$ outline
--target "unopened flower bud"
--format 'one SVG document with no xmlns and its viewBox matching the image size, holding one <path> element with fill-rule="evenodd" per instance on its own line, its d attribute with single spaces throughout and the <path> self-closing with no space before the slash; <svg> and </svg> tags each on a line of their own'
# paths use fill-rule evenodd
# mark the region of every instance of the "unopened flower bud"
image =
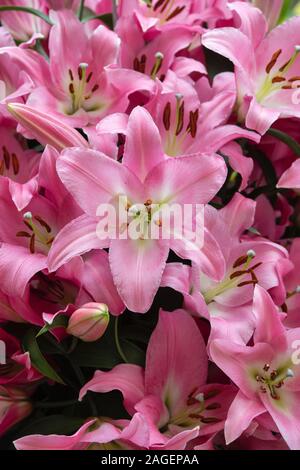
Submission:
<svg viewBox="0 0 300 470">
<path fill-rule="evenodd" d="M 84 305 L 78 309 L 71 315 L 67 329 L 67 333 L 80 339 L 86 342 L 92 342 L 97 340 L 102 337 L 106 330 L 109 323 L 109 313 L 107 305 L 100 303 L 91 302 Z"/>
</svg>

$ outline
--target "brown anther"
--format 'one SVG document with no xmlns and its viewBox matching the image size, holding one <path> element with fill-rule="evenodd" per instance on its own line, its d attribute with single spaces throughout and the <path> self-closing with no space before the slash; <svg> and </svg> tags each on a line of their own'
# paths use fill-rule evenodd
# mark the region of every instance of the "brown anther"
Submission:
<svg viewBox="0 0 300 470">
<path fill-rule="evenodd" d="M 4 173 L 4 161 L 2 160 L 0 164 L 0 175 L 2 176 Z"/>
<path fill-rule="evenodd" d="M 151 203 L 153 203 L 151 199 L 147 199 L 145 203 L 144 204 L 145 206 L 149 206 L 153 204 Z"/>
<path fill-rule="evenodd" d="M 163 122 L 164 126 L 167 131 L 170 129 L 170 123 L 171 109 L 171 105 L 169 101 L 164 108 L 163 117 Z"/>
<path fill-rule="evenodd" d="M 261 386 L 260 389 L 261 392 L 263 393 L 267 393 L 267 391 L 265 387 Z"/>
<path fill-rule="evenodd" d="M 287 80 L 283 77 L 277 76 L 272 79 L 272 83 L 277 83 L 284 82 Z"/>
<path fill-rule="evenodd" d="M 253 273 L 255 272 L 251 270 L 248 272 L 252 275 L 251 276 L 253 282 L 258 283 L 258 279 L 255 273 Z"/>
<path fill-rule="evenodd" d="M 180 106 L 178 112 L 178 116 L 177 125 L 175 133 L 176 136 L 178 136 L 182 130 L 183 126 L 184 116 L 184 101 L 183 101 Z"/>
<path fill-rule="evenodd" d="M 92 89 L 92 91 L 91 89 L 92 93 L 98 90 L 99 89 L 99 85 L 97 84 L 95 84 Z"/>
<path fill-rule="evenodd" d="M 216 402 L 211 404 L 207 406 L 206 405 L 206 410 L 215 410 L 221 408 L 221 404 Z"/>
<path fill-rule="evenodd" d="M 258 374 L 255 378 L 256 381 L 259 382 L 263 382 L 266 380 L 264 378 L 259 375 Z"/>
<path fill-rule="evenodd" d="M 51 227 L 39 216 L 35 216 L 34 218 L 39 222 L 41 226 L 45 228 L 48 233 L 52 232 L 51 231 Z"/>
<path fill-rule="evenodd" d="M 293 86 L 291 85 L 286 85 L 282 86 L 282 89 L 285 90 L 289 90 L 293 89 Z"/>
<path fill-rule="evenodd" d="M 78 74 L 79 80 L 82 80 L 82 75 L 83 77 L 82 72 L 82 68 L 80 67 L 78 67 L 77 72 L 78 70 Z"/>
<path fill-rule="evenodd" d="M 247 273 L 247 271 L 237 271 L 235 272 L 230 275 L 230 279 L 232 280 L 241 276 Z"/>
<path fill-rule="evenodd" d="M 276 379 L 278 375 L 278 373 L 276 370 L 272 371 L 271 375 L 270 376 L 270 377 L 272 381 Z"/>
<path fill-rule="evenodd" d="M 166 21 L 168 21 L 172 19 L 178 15 L 185 9 L 185 5 L 181 7 L 177 7 L 173 10 L 174 11 L 170 13 L 166 19 Z"/>
<path fill-rule="evenodd" d="M 192 406 L 196 404 L 200 404 L 199 403 L 194 397 L 189 397 L 187 401 L 187 406 Z"/>
<path fill-rule="evenodd" d="M 233 265 L 233 268 L 236 268 L 244 264 L 248 261 L 248 256 L 246 255 L 239 257 L 235 262 Z"/>
<path fill-rule="evenodd" d="M 287 67 L 288 67 L 291 62 L 291 59 L 290 59 L 281 67 L 280 67 L 279 71 L 282 72 L 284 72 Z"/>
<path fill-rule="evenodd" d="M 192 137 L 195 138 L 197 131 L 197 124 L 199 115 L 199 111 L 198 109 L 195 111 L 190 111 L 190 116 L 189 122 L 188 129 Z"/>
<path fill-rule="evenodd" d="M 279 389 L 284 385 L 284 381 L 280 381 L 279 383 L 275 385 L 275 388 Z"/>
<path fill-rule="evenodd" d="M 32 234 L 30 240 L 30 244 L 29 249 L 30 247 L 30 251 L 32 254 L 35 253 L 35 234 Z"/>
<path fill-rule="evenodd" d="M 5 146 L 2 147 L 3 153 L 3 157 L 6 169 L 9 170 L 10 166 L 10 155 L 8 151 Z"/>
<path fill-rule="evenodd" d="M 282 50 L 280 49 L 274 53 L 269 63 L 267 64 L 266 69 L 266 73 L 269 74 L 272 69 L 275 65 L 278 59 L 282 52 Z"/>
<path fill-rule="evenodd" d="M 161 13 L 163 13 L 168 5 L 170 0 L 165 0 L 165 2 L 163 2 L 164 4 L 161 9 Z"/>
<path fill-rule="evenodd" d="M 239 284 L 238 285 L 237 287 L 242 287 L 248 285 L 252 285 L 250 284 L 255 285 L 257 284 L 257 281 L 250 280 L 252 281 L 246 281 Z"/>
<path fill-rule="evenodd" d="M 260 262 L 256 264 L 252 267 L 251 266 L 251 270 L 254 270 L 261 266 L 261 265 L 264 263 Z"/>
<path fill-rule="evenodd" d="M 11 157 L 12 157 L 12 163 L 14 175 L 17 175 L 19 172 L 20 167 L 18 159 L 15 153 L 13 153 Z"/>
<path fill-rule="evenodd" d="M 32 232 L 33 230 L 33 229 L 29 222 L 28 222 L 25 220 L 23 220 L 23 222 Z"/>
<path fill-rule="evenodd" d="M 270 368 L 270 364 L 266 363 L 263 368 L 264 371 L 267 372 L 268 372 Z"/>
<path fill-rule="evenodd" d="M 189 416 L 190 418 L 195 419 L 202 419 L 202 416 L 198 414 L 194 413 L 191 413 Z"/>
<path fill-rule="evenodd" d="M 69 86 L 69 92 L 73 95 L 75 92 L 73 83 L 70 83 Z"/>
<path fill-rule="evenodd" d="M 166 0 L 158 0 L 155 4 L 153 8 L 153 11 L 155 11 L 161 6 L 162 6 L 165 1 Z"/>
<path fill-rule="evenodd" d="M 221 420 L 217 418 L 213 417 L 207 417 L 201 416 L 200 418 L 202 423 L 205 424 L 212 424 L 220 422 Z"/>
<path fill-rule="evenodd" d="M 271 387 L 270 392 L 272 398 L 276 400 L 279 400 L 280 398 L 277 394 L 273 387 Z"/>
<path fill-rule="evenodd" d="M 86 82 L 89 83 L 93 75 L 93 72 L 90 72 L 88 75 Z"/>
<path fill-rule="evenodd" d="M 74 79 L 73 74 L 71 69 L 68 70 L 68 71 L 70 78 L 71 81 L 75 80 Z"/>
<path fill-rule="evenodd" d="M 16 236 L 19 237 L 23 237 L 30 238 L 31 236 L 30 234 L 24 231 L 20 231 L 16 233 Z"/>
<path fill-rule="evenodd" d="M 292 83 L 296 81 L 300 81 L 300 76 L 293 76 L 295 77 L 291 77 L 288 81 Z"/>
</svg>

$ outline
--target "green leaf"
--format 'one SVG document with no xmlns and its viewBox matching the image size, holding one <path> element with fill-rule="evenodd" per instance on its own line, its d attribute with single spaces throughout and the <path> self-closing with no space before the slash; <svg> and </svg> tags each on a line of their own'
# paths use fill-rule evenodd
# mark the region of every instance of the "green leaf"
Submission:
<svg viewBox="0 0 300 470">
<path fill-rule="evenodd" d="M 70 359 L 76 363 L 80 367 L 89 367 L 97 369 L 111 369 L 122 361 L 116 349 L 113 338 L 102 338 L 95 342 L 90 343 L 86 343 L 79 341 L 78 345 L 74 351 L 69 355 Z"/>
<path fill-rule="evenodd" d="M 66 328 L 68 324 L 69 319 L 70 318 L 65 315 L 59 315 L 55 317 L 52 323 L 48 323 L 37 333 L 36 338 L 37 338 L 51 330 L 62 327 L 62 328 Z"/>
<path fill-rule="evenodd" d="M 130 341 L 124 339 L 121 341 L 122 349 L 129 363 L 138 364 L 136 365 L 144 366 L 145 364 L 145 352 L 139 347 L 135 344 Z"/>
<path fill-rule="evenodd" d="M 53 415 L 45 417 L 36 418 L 29 423 L 25 426 L 20 429 L 20 437 L 31 434 L 39 434 L 46 435 L 53 434 L 66 435 L 70 435 L 74 433 L 81 427 L 85 420 L 86 419 L 81 418 L 65 416 L 66 415 Z"/>
<path fill-rule="evenodd" d="M 42 374 L 46 377 L 55 381 L 61 384 L 65 384 L 64 382 L 56 372 L 50 365 L 45 358 L 42 353 L 39 347 L 36 337 L 36 329 L 31 329 L 27 331 L 23 340 L 23 347 L 25 352 L 29 352 L 31 361 L 34 367 Z"/>
<path fill-rule="evenodd" d="M 111 29 L 113 29 L 113 19 L 112 14 L 108 14 L 98 15 L 91 14 L 91 15 L 84 17 L 83 17 L 82 21 L 83 23 L 87 22 L 91 20 L 97 20 L 97 19 L 103 22 L 108 27 Z"/>
<path fill-rule="evenodd" d="M 293 15 L 293 9 L 295 5 L 296 2 L 293 0 L 284 0 L 280 16 L 278 23 L 282 23 L 287 20 L 287 19 Z"/>
</svg>

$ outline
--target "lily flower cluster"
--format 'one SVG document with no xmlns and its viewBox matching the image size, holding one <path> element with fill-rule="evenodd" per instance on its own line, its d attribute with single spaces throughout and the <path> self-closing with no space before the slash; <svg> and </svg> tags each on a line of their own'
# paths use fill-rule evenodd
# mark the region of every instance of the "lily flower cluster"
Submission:
<svg viewBox="0 0 300 470">
<path fill-rule="evenodd" d="M 2 0 L 0 12 L 0 447 L 24 450 L 86 450 L 90 449 L 193 450 L 300 450 L 300 40 L 300 17 L 282 18 L 283 1 L 181 0 Z M 178 209 L 165 227 L 165 211 L 169 206 Z M 117 215 L 108 230 L 103 210 Z"/>
</svg>

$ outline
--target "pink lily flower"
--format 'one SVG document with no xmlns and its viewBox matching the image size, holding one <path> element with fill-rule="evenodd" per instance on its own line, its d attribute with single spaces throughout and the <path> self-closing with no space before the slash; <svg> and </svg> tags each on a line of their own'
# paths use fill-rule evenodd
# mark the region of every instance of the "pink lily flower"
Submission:
<svg viewBox="0 0 300 470">
<path fill-rule="evenodd" d="M 5 12 L 0 12 L 1 23 L 11 32 L 15 40 L 22 42 L 28 42 L 31 44 L 32 37 L 41 38 L 47 37 L 50 27 L 43 19 L 25 12 L 17 11 L 7 11 Z M 48 12 L 47 3 L 43 0 L 2 0 L 2 6 L 21 6 L 33 8 L 47 14 Z"/>
<path fill-rule="evenodd" d="M 0 47 L 6 47 L 15 46 L 15 43 L 9 31 L 3 27 L 1 25 L 0 30 Z"/>
<path fill-rule="evenodd" d="M 281 177 L 278 183 L 277 187 L 280 188 L 300 189 L 300 161 L 298 158 L 292 165 Z"/>
<path fill-rule="evenodd" d="M 33 195 L 28 205 L 19 212 L 8 193 L 8 181 L 0 186 L 1 196 L 0 200 L 1 212 L 8 222 L 0 227 L 0 238 L 2 243 L 0 247 L 0 272 L 1 286 L 4 292 L 9 295 L 23 295 L 28 282 L 33 275 L 47 267 L 47 256 L 55 236 L 62 227 L 81 214 L 81 211 L 70 196 L 66 195 L 66 191 L 62 184 L 52 187 L 52 193 L 42 195 L 37 193 Z M 49 155 L 49 164 L 51 152 L 55 152 L 54 149 L 49 148 L 44 151 Z M 50 179 L 45 186 L 46 191 L 53 179 Z M 50 195 L 56 190 L 56 198 Z M 51 174 L 46 174 L 50 178 Z"/>
<path fill-rule="evenodd" d="M 253 338 L 253 346 L 243 346 L 225 339 L 217 339 L 210 344 L 210 353 L 213 360 L 236 384 L 240 389 L 229 410 L 225 426 L 225 433 L 226 443 L 229 444 L 238 438 L 244 430 L 248 428 L 254 419 L 266 413 L 273 419 L 280 433 L 291 449 L 295 450 L 300 448 L 300 434 L 298 426 L 299 416 L 298 408 L 299 398 L 299 368 L 297 354 L 295 347 L 295 341 L 299 341 L 300 330 L 296 328 L 287 332 L 283 326 L 277 309 L 268 293 L 257 285 L 254 296 L 254 311 L 256 318 L 256 327 Z"/>
<path fill-rule="evenodd" d="M 38 187 L 37 178 L 40 156 L 37 152 L 28 149 L 21 145 L 19 136 L 11 122 L 3 119 L 1 123 L 0 134 L 2 149 L 2 154 L 0 160 L 0 185 L 7 186 L 12 199 L 18 210 L 22 210 L 30 201 L 33 196 L 37 191 Z"/>
<path fill-rule="evenodd" d="M 16 388 L 3 386 L 1 384 L 0 389 L 0 436 L 2 436 L 13 426 L 20 421 L 24 419 L 30 414 L 32 410 L 32 406 L 29 401 L 28 396 L 24 390 Z"/>
<path fill-rule="evenodd" d="M 143 32 L 157 30 L 163 30 L 170 25 L 176 25 L 199 23 L 207 21 L 214 20 L 227 17 L 229 13 L 225 0 L 187 0 L 184 2 L 181 0 L 158 0 L 148 3 L 138 0 L 121 0 L 119 6 L 119 16 L 134 16 L 138 22 Z"/>
<path fill-rule="evenodd" d="M 297 98 L 295 94 L 300 83 L 298 75 L 300 43 L 299 29 L 300 21 L 299 17 L 295 17 L 285 23 L 277 27 L 262 39 L 257 47 L 254 47 L 253 42 L 245 33 L 233 28 L 222 28 L 207 32 L 203 35 L 202 40 L 204 46 L 226 57 L 234 63 L 238 94 L 237 105 L 238 118 L 241 122 L 245 121 L 246 127 L 253 129 L 263 135 L 278 118 L 299 117 L 300 113 Z"/>
<path fill-rule="evenodd" d="M 257 284 L 270 291 L 280 306 L 284 302 L 285 296 L 284 275 L 293 268 L 288 258 L 288 253 L 283 247 L 261 238 L 254 239 L 242 237 L 243 232 L 250 226 L 254 216 L 255 203 L 237 194 L 230 203 L 223 209 L 218 211 L 209 207 L 210 213 L 205 214 L 205 220 L 213 237 L 222 248 L 222 252 L 225 262 L 225 268 L 220 279 L 216 281 L 203 274 L 196 264 L 191 267 L 176 263 L 171 263 L 167 265 L 162 278 L 162 286 L 169 286 L 183 294 L 185 308 L 193 314 L 207 318 L 210 322 L 211 328 L 210 341 L 218 337 L 227 338 L 237 343 L 246 344 L 252 336 L 255 325 L 255 318 L 252 311 L 252 303 L 254 288 Z"/>
<path fill-rule="evenodd" d="M 119 296 L 113 281 L 109 265 L 108 254 L 102 250 L 95 250 L 87 255 L 84 260 L 76 258 L 63 266 L 55 273 L 47 274 L 40 272 L 33 276 L 29 282 L 23 299 L 30 309 L 36 313 L 34 318 L 28 314 L 24 316 L 24 320 L 38 325 L 51 324 L 57 316 L 62 314 L 68 316 L 85 304 L 92 302 L 107 304 L 109 312 L 113 315 L 119 315 L 125 310 L 125 306 Z"/>
<path fill-rule="evenodd" d="M 0 386 L 5 385 L 17 385 L 26 384 L 29 382 L 35 381 L 41 378 L 41 375 L 32 367 L 29 352 L 23 354 L 19 340 L 7 332 L 2 328 L 0 328 L 0 340 L 4 342 L 6 346 L 6 355 L 7 359 L 5 364 L 0 364 Z"/>
<path fill-rule="evenodd" d="M 155 83 L 147 77 L 131 70 L 122 69 L 116 66 L 120 40 L 117 35 L 104 26 L 100 26 L 91 32 L 78 19 L 70 9 L 53 13 L 53 18 L 56 23 L 51 29 L 49 37 L 49 48 L 50 60 L 49 71 L 45 78 L 43 86 L 36 88 L 28 99 L 27 104 L 46 113 L 55 114 L 66 123 L 74 127 L 83 127 L 96 122 L 102 117 L 117 110 L 125 111 L 129 103 L 129 95 L 137 91 L 145 91 L 151 93 L 155 87 Z M 74 50 L 74 37 L 78 42 Z"/>
<path fill-rule="evenodd" d="M 10 116 L 6 109 L 6 104 L 12 101 L 19 101 L 23 102 L 24 100 L 34 88 L 34 83 L 26 71 L 20 68 L 20 64 L 16 64 L 13 58 L 8 54 L 0 52 L 0 114 L 6 116 Z"/>
<path fill-rule="evenodd" d="M 215 79 L 211 88 L 207 80 L 205 76 L 197 82 L 195 87 L 185 80 L 178 78 L 174 72 L 169 71 L 164 81 L 162 89 L 151 100 L 146 107 L 152 116 L 159 130 L 165 154 L 172 157 L 197 153 L 207 153 L 220 151 L 224 155 L 228 156 L 231 166 L 239 172 L 243 178 L 242 189 L 245 188 L 253 167 L 252 159 L 244 157 L 239 145 L 234 140 L 238 138 L 246 138 L 259 143 L 260 136 L 255 133 L 227 123 L 234 105 L 236 94 L 235 86 L 232 82 L 233 75 L 228 73 L 219 74 Z M 115 134 L 120 133 L 127 135 L 128 116 L 117 113 L 106 117 L 100 121 L 96 128 L 99 135 Z"/>
<path fill-rule="evenodd" d="M 16 90 L 16 85 L 21 84 L 21 78 L 26 86 L 27 83 L 27 88 L 25 88 L 26 94 L 30 84 L 31 86 L 30 91 L 32 91 L 33 85 L 39 86 L 50 80 L 50 72 L 48 63 L 43 56 L 34 50 L 22 48 L 8 42 L 6 37 L 7 44 L 5 44 L 0 49 L 1 62 L 4 64 L 7 59 L 7 64 L 11 64 L 11 69 L 5 76 L 5 80 L 8 80 L 8 90 Z M 1 85 L 2 91 L 5 90 L 4 85 Z M 5 71 L 7 66 L 3 66 Z M 4 96 L 8 95 L 7 91 Z"/>
<path fill-rule="evenodd" d="M 278 194 L 274 207 L 266 196 L 262 194 L 256 200 L 256 207 L 255 218 L 253 226 L 258 233 L 267 238 L 275 242 L 278 242 L 285 232 L 286 230 L 291 224 L 290 218 L 293 213 L 293 208 L 282 194 Z"/>
<path fill-rule="evenodd" d="M 28 322 L 34 324 L 40 324 L 40 319 L 35 311 L 31 307 L 28 300 L 27 296 L 20 297 L 16 295 L 8 295 L 1 291 L 0 292 L 0 300 L 1 304 L 0 315 L 0 323 L 10 322 L 19 323 L 24 323 Z"/>
<path fill-rule="evenodd" d="M 160 311 L 158 324 L 152 334 L 147 350 L 145 371 L 139 366 L 128 364 L 120 364 L 108 372 L 96 371 L 94 376 L 82 389 L 80 393 L 80 400 L 84 397 L 88 390 L 99 393 L 104 393 L 117 389 L 123 394 L 124 405 L 129 414 L 134 416 L 137 411 L 146 419 L 150 434 L 150 440 L 149 445 L 151 449 L 184 449 L 189 441 L 197 437 L 199 433 L 207 435 L 218 430 L 222 429 L 228 407 L 233 397 L 234 387 L 214 384 L 205 385 L 207 373 L 207 358 L 205 344 L 196 323 L 182 310 L 171 312 Z M 188 344 L 185 338 L 189 338 Z"/>
<path fill-rule="evenodd" d="M 77 432 L 71 436 L 61 435 L 31 435 L 23 437 L 15 441 L 14 444 L 17 450 L 123 450 L 135 450 L 148 448 L 149 438 L 149 432 L 144 418 L 137 412 L 131 420 L 113 420 L 106 418 L 97 418 L 89 420 L 79 428 Z"/>
<path fill-rule="evenodd" d="M 197 72 L 201 74 L 206 74 L 206 68 L 202 63 L 188 57 L 178 56 L 178 53 L 188 49 L 199 36 L 199 29 L 178 24 L 176 28 L 172 27 L 166 29 L 162 34 L 161 32 L 150 41 L 143 33 L 137 24 L 132 22 L 132 18 L 126 16 L 119 19 L 117 26 L 117 32 L 121 40 L 120 55 L 120 60 L 121 66 L 129 69 L 132 68 L 137 71 L 148 75 L 154 79 L 158 77 L 162 82 L 169 69 L 174 69 L 178 75 L 181 73 L 188 75 L 193 72 Z"/>
<path fill-rule="evenodd" d="M 211 200 L 222 185 L 226 176 L 226 168 L 222 158 L 215 155 L 199 154 L 171 159 L 164 155 L 158 130 L 148 112 L 140 107 L 136 107 L 130 115 L 125 149 L 122 164 L 92 150 L 67 149 L 62 152 L 57 164 L 57 169 L 61 179 L 74 198 L 87 215 L 74 221 L 60 233 L 49 254 L 49 269 L 53 271 L 70 259 L 93 248 L 98 237 L 96 232 L 97 220 L 96 216 L 99 204 L 114 204 L 120 195 L 126 196 L 129 205 L 127 211 L 135 211 L 136 203 L 145 206 L 156 204 L 160 207 L 166 204 L 204 204 Z M 203 266 L 206 258 L 196 246 L 191 250 L 184 236 L 179 240 L 171 236 L 166 240 L 160 237 L 155 240 L 148 237 L 149 222 L 144 226 L 146 237 L 134 240 L 130 237 L 126 239 L 111 239 L 103 233 L 103 247 L 110 247 L 109 259 L 114 282 L 123 301 L 130 310 L 138 312 L 147 312 L 157 291 L 170 248 L 183 257 L 192 256 Z M 119 263 L 120 255 L 124 262 Z"/>
</svg>

